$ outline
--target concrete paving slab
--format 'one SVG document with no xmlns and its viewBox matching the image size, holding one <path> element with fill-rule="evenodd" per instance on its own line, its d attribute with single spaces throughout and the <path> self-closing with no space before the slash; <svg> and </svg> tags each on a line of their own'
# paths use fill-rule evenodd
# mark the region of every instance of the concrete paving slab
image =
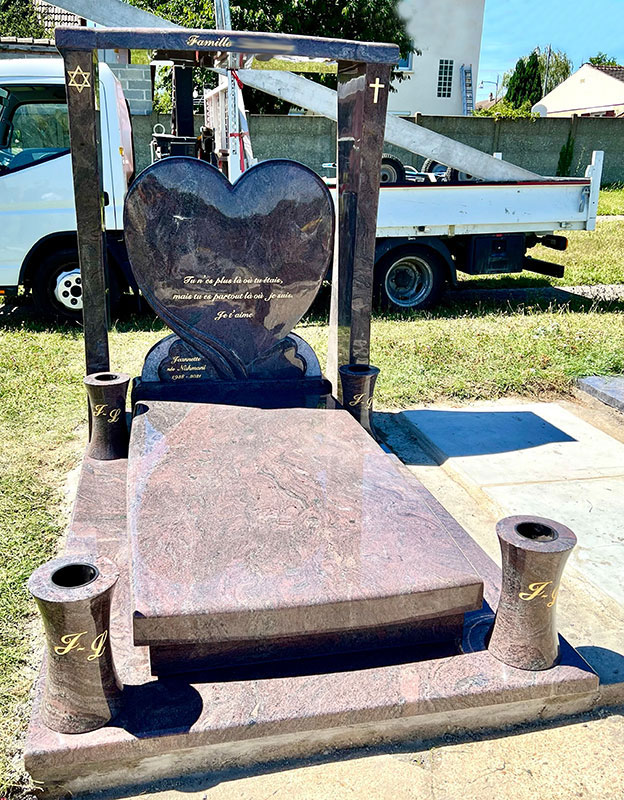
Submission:
<svg viewBox="0 0 624 800">
<path fill-rule="evenodd" d="M 565 571 L 558 607 L 559 629 L 600 675 L 605 698 L 624 698 L 624 507 L 624 478 L 618 464 L 619 454 L 624 454 L 620 425 L 614 430 L 612 412 L 605 409 L 606 414 L 566 401 L 566 409 L 552 403 L 540 404 L 506 400 L 456 409 L 445 407 L 441 417 L 421 416 L 421 411 L 400 413 L 395 428 L 403 428 L 403 437 L 395 435 L 392 447 L 419 478 L 488 553 L 498 548 L 494 522 L 503 516 L 521 513 L 551 517 L 570 526 L 580 540 Z M 478 423 L 497 411 L 515 417 L 513 437 L 507 428 L 494 442 L 491 429 L 484 434 L 487 444 L 483 443 Z M 537 454 L 551 465 L 548 481 L 540 479 L 541 466 L 533 468 Z M 539 435 L 554 426 L 560 431 L 550 443 L 537 444 Z M 419 454 L 421 449 L 435 456 L 443 468 L 428 467 Z M 514 438 L 517 450 L 505 451 Z M 450 424 L 450 432 L 440 426 L 444 419 Z M 413 421 L 424 421 L 417 429 Z M 484 417 L 469 417 L 476 412 Z M 563 435 L 575 440 L 565 442 Z M 543 418 L 544 426 L 534 418 Z"/>
<path fill-rule="evenodd" d="M 454 470 L 478 486 L 556 480 L 567 480 L 618 475 L 624 476 L 624 445 L 555 403 L 512 403 L 500 401 L 461 408 L 441 407 L 403 412 L 404 419 L 414 427 L 425 447 L 441 463 L 452 459 Z"/>
<path fill-rule="evenodd" d="M 449 800 L 456 797 L 465 800 L 536 798 L 542 800 L 568 800 L 575 798 L 621 800 L 624 796 L 624 772 L 618 765 L 624 753 L 622 734 L 623 721 L 619 714 L 605 718 L 499 738 L 462 743 L 436 749 L 433 754 L 434 800 Z"/>
<path fill-rule="evenodd" d="M 571 528 L 578 536 L 578 545 L 571 554 L 566 570 L 574 569 L 587 580 L 624 607 L 624 491 L 624 478 L 604 478 L 590 480 L 491 486 L 484 488 L 485 494 L 497 502 L 505 514 L 531 514 L 556 519 Z"/>
<path fill-rule="evenodd" d="M 608 405 L 624 413 L 624 376 L 591 376 L 576 381 L 579 388 Z"/>
</svg>

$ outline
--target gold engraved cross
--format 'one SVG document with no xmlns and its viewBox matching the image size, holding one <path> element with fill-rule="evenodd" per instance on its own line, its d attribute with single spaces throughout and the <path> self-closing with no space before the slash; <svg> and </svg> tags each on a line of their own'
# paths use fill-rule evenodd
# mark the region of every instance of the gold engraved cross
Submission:
<svg viewBox="0 0 624 800">
<path fill-rule="evenodd" d="M 369 87 L 374 89 L 374 94 L 373 103 L 376 104 L 378 103 L 378 96 L 380 88 L 385 88 L 385 85 L 379 82 L 379 77 L 376 77 L 375 83 L 369 84 Z"/>
<path fill-rule="evenodd" d="M 91 86 L 89 73 L 82 70 L 80 66 L 78 65 L 73 72 L 67 72 L 70 79 L 68 86 L 77 89 L 80 94 L 84 88 L 90 88 Z"/>
</svg>

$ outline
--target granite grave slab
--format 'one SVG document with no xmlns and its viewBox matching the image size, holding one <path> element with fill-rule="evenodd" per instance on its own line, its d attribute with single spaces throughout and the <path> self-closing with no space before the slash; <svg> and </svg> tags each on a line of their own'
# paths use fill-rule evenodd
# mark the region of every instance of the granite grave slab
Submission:
<svg viewBox="0 0 624 800">
<path fill-rule="evenodd" d="M 128 469 L 128 518 L 132 557 L 132 582 L 135 643 L 150 645 L 157 669 L 175 669 L 175 643 L 186 667 L 264 657 L 277 658 L 303 651 L 338 650 L 395 644 L 398 638 L 425 641 L 457 637 L 457 616 L 482 606 L 482 582 L 424 498 L 412 492 L 412 484 L 348 412 L 340 409 L 290 409 L 272 410 L 155 401 L 139 405 L 133 424 Z"/>
<path fill-rule="evenodd" d="M 331 748 L 338 750 L 411 737 L 422 739 L 451 731 L 487 729 L 538 718 L 549 719 L 591 708 L 598 694 L 598 678 L 582 659 L 563 641 L 561 663 L 549 670 L 536 672 L 508 667 L 488 654 L 484 641 L 492 624 L 501 575 L 499 569 L 412 475 L 413 492 L 429 507 L 485 582 L 483 609 L 467 613 L 462 655 L 444 656 L 434 650 L 419 656 L 414 649 L 389 650 L 377 663 L 357 653 L 351 664 L 340 664 L 336 658 L 294 662 L 280 674 L 258 664 L 252 672 L 226 670 L 204 675 L 151 678 L 148 648 L 133 645 L 130 606 L 130 578 L 124 494 L 127 461 L 96 461 L 86 457 L 82 467 L 76 503 L 68 533 L 66 553 L 80 559 L 88 555 L 111 557 L 120 567 L 120 579 L 114 595 L 111 634 L 115 664 L 125 689 L 123 714 L 101 729 L 83 734 L 63 734 L 47 729 L 40 716 L 41 682 L 37 691 L 25 749 L 25 763 L 34 780 L 42 782 L 49 797 L 114 788 L 114 796 L 125 796 L 128 786 L 141 787 L 153 779 L 231 768 L 235 764 L 265 764 L 284 758 L 304 757 Z M 397 469 L 409 474 L 398 462 Z"/>
</svg>

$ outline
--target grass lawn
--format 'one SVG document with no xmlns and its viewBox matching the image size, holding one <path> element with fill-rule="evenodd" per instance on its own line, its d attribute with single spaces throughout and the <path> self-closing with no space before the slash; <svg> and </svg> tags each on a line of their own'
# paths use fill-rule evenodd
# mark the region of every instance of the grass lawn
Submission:
<svg viewBox="0 0 624 800">
<path fill-rule="evenodd" d="M 19 760 L 19 743 L 27 721 L 29 693 L 39 657 L 38 622 L 24 584 L 34 568 L 55 554 L 66 519 L 62 491 L 68 471 L 77 464 L 86 440 L 86 402 L 82 386 L 83 352 L 81 331 L 69 328 L 47 329 L 31 319 L 25 307 L 0 316 L 0 533 L 4 547 L 0 579 L 0 797 L 18 797 L 27 785 Z M 440 400 L 461 401 L 513 394 L 537 397 L 568 390 L 575 376 L 624 372 L 624 303 L 578 303 L 575 307 L 534 305 L 496 307 L 451 301 L 429 315 L 413 314 L 402 317 L 379 316 L 373 321 L 371 361 L 382 369 L 376 396 L 378 405 L 395 408 Z M 624 271 L 624 222 L 602 223 L 596 233 L 573 235 L 568 253 L 547 253 L 568 260 L 572 277 L 563 283 L 622 282 Z M 119 324 L 111 333 L 111 368 L 137 374 L 148 348 L 164 335 L 164 328 L 149 316 Z M 303 323 L 298 329 L 324 360 L 327 343 L 326 320 L 316 318 Z"/>
<path fill-rule="evenodd" d="M 624 215 L 624 184 L 617 183 L 601 188 L 598 210 L 598 215 Z"/>
</svg>

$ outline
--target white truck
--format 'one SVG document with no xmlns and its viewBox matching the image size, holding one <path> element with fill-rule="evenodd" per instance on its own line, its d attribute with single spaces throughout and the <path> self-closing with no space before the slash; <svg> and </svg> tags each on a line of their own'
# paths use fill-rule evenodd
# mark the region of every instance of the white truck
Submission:
<svg viewBox="0 0 624 800">
<path fill-rule="evenodd" d="M 388 159 L 380 193 L 374 286 L 378 304 L 392 309 L 421 309 L 434 305 L 446 284 L 455 284 L 458 270 L 475 275 L 531 270 L 549 275 L 561 275 L 561 267 L 526 257 L 526 251 L 539 242 L 563 250 L 568 240 L 554 232 L 595 228 L 603 155 L 597 152 L 583 179 L 565 179 L 536 177 L 511 165 L 522 177 L 517 180 L 442 182 L 434 175 L 420 183 Z M 15 293 L 20 285 L 31 292 L 40 312 L 69 320 L 81 318 L 82 296 L 76 244 L 75 216 L 62 59 L 0 59 L 0 294 Z M 125 193 L 134 172 L 131 123 L 121 86 L 106 64 L 100 64 L 100 98 L 106 233 L 111 303 L 133 282 L 124 248 L 122 212 Z M 451 141 L 389 116 L 385 138 L 414 150 L 413 135 L 433 137 L 430 149 L 446 149 Z M 323 93 L 317 113 L 335 114 L 335 96 L 322 86 Z M 486 155 L 457 144 L 458 152 L 476 164 Z M 256 70 L 239 70 L 246 83 L 254 72 L 253 80 L 267 81 L 271 77 Z"/>
<path fill-rule="evenodd" d="M 20 285 L 31 291 L 38 310 L 44 315 L 70 319 L 81 318 L 82 292 L 77 251 L 76 224 L 63 63 L 62 58 L 0 59 L 0 293 L 15 293 Z M 131 122 L 121 85 L 106 64 L 100 64 L 100 105 L 109 279 L 112 303 L 119 296 L 129 277 L 123 242 L 123 205 L 126 189 L 134 173 Z"/>
</svg>

